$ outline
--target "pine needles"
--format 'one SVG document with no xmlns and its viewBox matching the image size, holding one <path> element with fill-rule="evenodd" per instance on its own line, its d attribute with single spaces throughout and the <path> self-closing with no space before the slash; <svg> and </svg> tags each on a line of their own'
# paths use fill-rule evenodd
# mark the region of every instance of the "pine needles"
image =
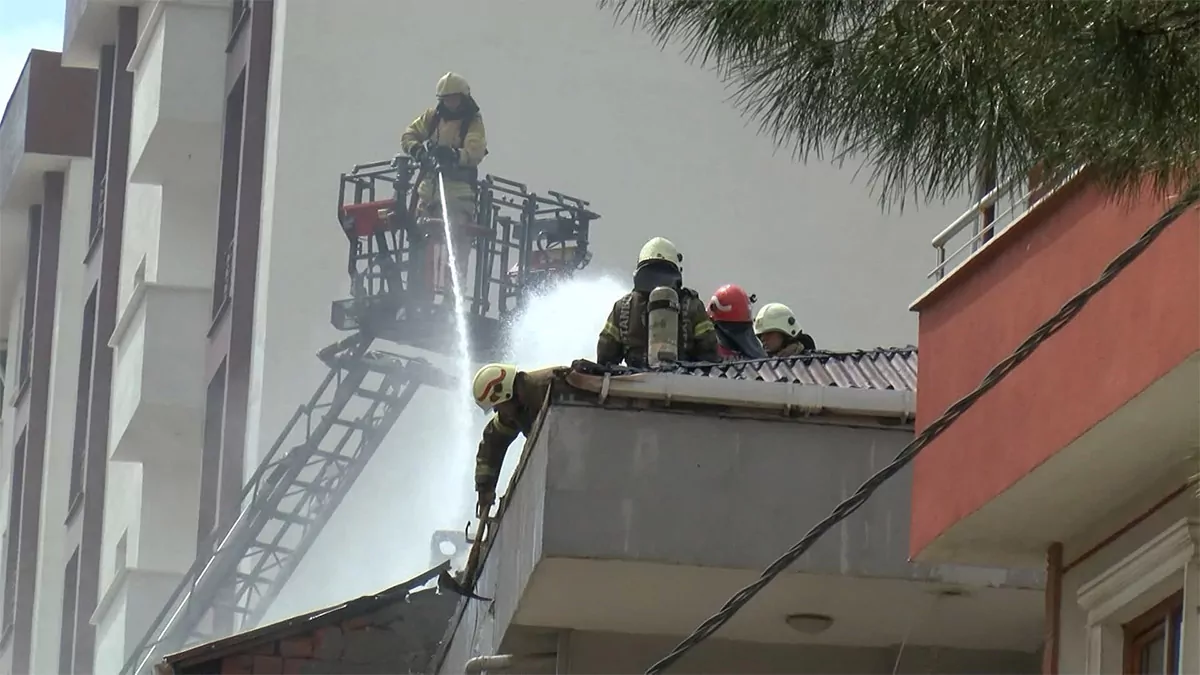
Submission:
<svg viewBox="0 0 1200 675">
<path fill-rule="evenodd" d="M 1162 193 L 1196 178 L 1200 170 L 1200 0 L 600 0 L 600 5 L 650 32 L 661 43 L 680 42 L 692 60 L 717 69 L 733 88 L 733 100 L 782 146 L 793 148 L 799 158 L 828 153 L 841 158 L 856 156 L 869 160 L 882 201 L 901 204 L 907 196 L 940 199 L 960 195 L 974 180 L 983 161 L 1001 177 L 1014 175 L 1040 163 L 1048 176 L 1062 175 L 1086 163 L 1091 176 L 1117 191 L 1142 187 L 1147 179 Z"/>
</svg>

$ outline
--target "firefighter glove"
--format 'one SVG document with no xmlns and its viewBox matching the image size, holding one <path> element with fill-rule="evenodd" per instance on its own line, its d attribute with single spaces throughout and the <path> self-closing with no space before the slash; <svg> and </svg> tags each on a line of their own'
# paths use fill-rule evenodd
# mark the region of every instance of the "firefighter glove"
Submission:
<svg viewBox="0 0 1200 675">
<path fill-rule="evenodd" d="M 416 144 L 411 147 L 408 153 L 411 158 L 419 163 L 420 162 L 424 161 L 427 154 L 427 148 L 422 144 Z"/>
<path fill-rule="evenodd" d="M 457 164 L 458 160 L 458 150 L 454 148 L 439 145 L 434 148 L 432 152 L 433 159 L 441 166 L 448 166 Z"/>
</svg>

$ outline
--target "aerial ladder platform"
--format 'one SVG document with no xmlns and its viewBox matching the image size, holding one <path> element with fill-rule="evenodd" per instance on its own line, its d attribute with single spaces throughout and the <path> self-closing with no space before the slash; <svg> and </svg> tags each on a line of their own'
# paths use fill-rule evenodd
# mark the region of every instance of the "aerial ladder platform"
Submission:
<svg viewBox="0 0 1200 675">
<path fill-rule="evenodd" d="M 423 179 L 436 179 L 437 166 L 404 156 L 357 166 L 340 177 L 337 220 L 347 238 L 350 296 L 331 305 L 331 324 L 349 335 L 316 354 L 329 370 L 309 400 L 298 408 L 244 488 L 237 517 L 208 542 L 124 664 L 122 675 L 146 674 L 166 654 L 256 627 L 420 387 L 428 386 L 457 392 L 460 383 L 425 359 L 378 347 L 388 343 L 447 354 L 455 344 L 452 274 L 462 274 L 465 309 L 475 360 L 496 358 L 503 332 L 531 292 L 574 274 L 590 262 L 589 227 L 599 217 L 584 201 L 559 192 L 533 193 L 523 184 L 488 174 L 476 183 L 474 222 L 453 224 L 452 237 L 467 250 L 456 251 L 460 264 L 457 272 L 449 268 L 443 221 L 418 212 L 415 186 Z"/>
</svg>

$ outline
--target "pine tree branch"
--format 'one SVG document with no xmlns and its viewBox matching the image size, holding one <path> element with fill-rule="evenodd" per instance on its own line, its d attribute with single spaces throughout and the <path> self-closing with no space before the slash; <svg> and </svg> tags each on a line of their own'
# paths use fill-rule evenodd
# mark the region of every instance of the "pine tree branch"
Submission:
<svg viewBox="0 0 1200 675">
<path fill-rule="evenodd" d="M 1095 177 L 1116 191 L 1141 189 L 1146 173 L 1162 191 L 1200 174 L 1200 31 L 1189 30 L 1200 11 L 1200 0 L 1008 0 L 1004 2 L 963 2 L 959 0 L 600 0 L 620 18 L 646 29 L 662 45 L 680 45 L 691 60 L 715 69 L 731 87 L 733 102 L 779 145 L 791 148 L 799 160 L 825 156 L 867 160 L 882 201 L 902 204 L 909 195 L 941 200 L 975 187 L 979 156 L 994 157 L 997 173 L 1006 177 L 1040 162 L 1051 175 L 1063 175 L 1082 163 L 1092 167 Z"/>
</svg>

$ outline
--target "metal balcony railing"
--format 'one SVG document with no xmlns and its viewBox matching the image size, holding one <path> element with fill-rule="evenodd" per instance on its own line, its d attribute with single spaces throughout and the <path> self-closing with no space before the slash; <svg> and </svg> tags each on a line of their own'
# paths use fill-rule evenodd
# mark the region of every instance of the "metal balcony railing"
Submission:
<svg viewBox="0 0 1200 675">
<path fill-rule="evenodd" d="M 107 189 L 107 175 L 104 175 L 99 181 L 93 194 L 92 214 L 88 236 L 89 243 L 95 240 L 97 234 L 103 230 L 104 226 L 106 193 Z"/>
<path fill-rule="evenodd" d="M 217 264 L 217 270 L 214 287 L 212 313 L 214 318 L 218 315 L 230 300 L 232 295 L 235 243 L 235 239 L 231 238 L 218 253 Z"/>
<path fill-rule="evenodd" d="M 994 236 L 1021 219 L 1039 204 L 1071 181 L 1082 171 L 1081 167 L 1072 171 L 1063 178 L 1034 182 L 1027 173 L 1020 174 L 1002 183 L 978 201 L 932 240 L 932 245 L 936 253 L 936 265 L 926 276 L 938 282 L 967 260 Z M 946 252 L 958 242 L 969 226 L 971 234 L 950 253 Z M 989 222 L 986 216 L 989 212 L 993 213 Z"/>
</svg>

